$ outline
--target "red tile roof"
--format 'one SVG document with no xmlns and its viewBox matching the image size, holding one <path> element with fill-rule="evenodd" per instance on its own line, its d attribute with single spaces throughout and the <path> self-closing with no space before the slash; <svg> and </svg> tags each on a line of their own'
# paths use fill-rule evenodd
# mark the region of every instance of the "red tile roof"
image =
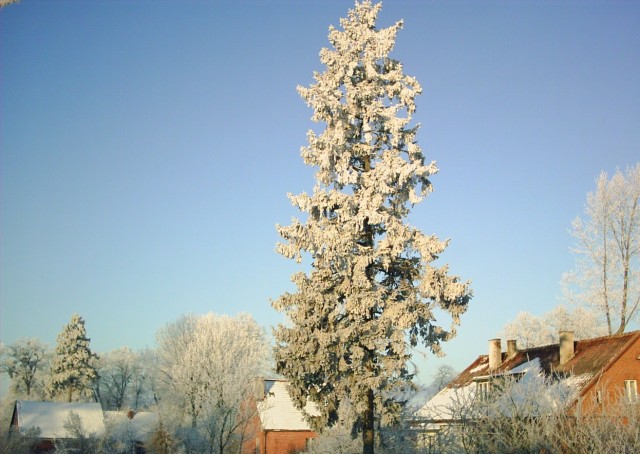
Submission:
<svg viewBox="0 0 640 454">
<path fill-rule="evenodd" d="M 574 341 L 574 354 L 564 365 L 560 365 L 559 344 L 555 344 L 521 350 L 508 359 L 506 351 L 502 353 L 502 363 L 495 371 L 489 371 L 489 364 L 488 355 L 481 355 L 473 362 L 454 380 L 450 383 L 449 387 L 459 387 L 484 376 L 508 373 L 523 364 L 537 358 L 543 371 L 548 375 L 558 374 L 565 376 L 591 376 L 591 380 L 585 382 L 582 388 L 582 392 L 593 382 L 623 353 L 640 338 L 640 330 L 619 335 Z"/>
</svg>

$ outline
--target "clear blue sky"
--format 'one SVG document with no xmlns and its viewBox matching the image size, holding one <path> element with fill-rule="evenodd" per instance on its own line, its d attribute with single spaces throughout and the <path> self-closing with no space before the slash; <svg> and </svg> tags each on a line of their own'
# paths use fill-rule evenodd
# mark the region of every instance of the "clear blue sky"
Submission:
<svg viewBox="0 0 640 454">
<path fill-rule="evenodd" d="M 22 1 L 0 10 L 1 220 L 0 340 L 8 344 L 20 337 L 37 337 L 53 346 L 57 334 L 75 311 L 83 316 L 95 351 L 103 352 L 126 345 L 134 349 L 153 346 L 156 329 L 184 314 L 249 312 L 268 329 L 282 319 L 269 302 L 291 287 L 289 277 L 299 266 L 274 253 L 276 223 L 288 224 L 295 212 L 285 195 L 313 189 L 312 170 L 304 166 L 299 155 L 312 114 L 296 93 L 296 84 L 310 85 L 313 71 L 321 69 L 317 52 L 327 44 L 327 30 L 354 5 L 350 1 Z M 414 209 L 410 221 L 425 232 L 453 240 L 440 261 L 473 283 L 475 295 L 457 338 L 446 346 L 447 362 L 460 369 L 486 350 L 486 342 L 521 310 L 542 314 L 559 303 L 561 274 L 572 267 L 570 221 L 579 214 L 599 172 L 622 168 L 640 161 L 640 2 L 562 2 L 386 1 L 378 25 L 406 19 L 393 55 L 424 85 L 415 119 L 423 124 L 418 139 L 428 159 L 437 160 L 441 172 L 433 178 L 435 193 Z M 416 357 L 424 378 L 440 362 Z"/>
</svg>

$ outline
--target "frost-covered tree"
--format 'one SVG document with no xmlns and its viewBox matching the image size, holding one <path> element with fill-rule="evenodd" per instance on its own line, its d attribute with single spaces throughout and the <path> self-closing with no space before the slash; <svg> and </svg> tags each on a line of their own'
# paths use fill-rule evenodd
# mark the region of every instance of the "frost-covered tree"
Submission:
<svg viewBox="0 0 640 454">
<path fill-rule="evenodd" d="M 329 39 L 333 49 L 321 49 L 320 59 L 327 69 L 314 75 L 315 83 L 297 90 L 314 112 L 312 120 L 327 125 L 322 133 L 308 132 L 308 145 L 302 148 L 301 155 L 305 163 L 317 169 L 313 194 L 288 195 L 292 204 L 306 214 L 306 221 L 293 220 L 290 226 L 276 226 L 284 242 L 276 246 L 279 253 L 300 262 L 303 257 L 312 257 L 312 271 L 296 273 L 292 278 L 298 290 L 283 295 L 272 304 L 287 315 L 290 324 L 281 325 L 275 329 L 277 370 L 290 380 L 290 393 L 301 408 L 308 398 L 320 404 L 321 416 L 313 421 L 317 428 L 336 422 L 340 400 L 350 400 L 359 415 L 356 424 L 362 427 L 364 452 L 373 452 L 375 414 L 385 424 L 395 421 L 401 410 L 401 389 L 411 381 L 412 375 L 407 364 L 413 347 L 422 342 L 436 354 L 441 352 L 441 343 L 452 338 L 470 299 L 469 286 L 450 274 L 447 265 L 436 267 L 433 263 L 446 248 L 447 242 L 421 232 L 406 222 L 410 208 L 433 190 L 429 179 L 437 170 L 435 162 L 427 163 L 416 141 L 418 126 L 411 123 L 416 97 L 422 90 L 415 78 L 405 75 L 401 63 L 389 57 L 402 21 L 381 30 L 375 26 L 381 5 L 362 1 L 341 22 L 342 30 L 330 28 Z M 436 321 L 436 316 L 450 318 L 450 329 L 443 328 Z"/>
<path fill-rule="evenodd" d="M 27 339 L 20 339 L 8 346 L 3 346 L 0 356 L 0 372 L 7 373 L 11 381 L 11 387 L 13 392 L 18 396 L 22 396 L 28 398 L 43 394 L 44 390 L 44 385 L 50 357 L 49 347 L 36 338 L 29 338 Z"/>
<path fill-rule="evenodd" d="M 138 369 L 138 373 L 134 375 L 130 387 L 131 408 L 136 411 L 157 405 L 159 400 L 159 378 L 158 357 L 157 352 L 153 349 L 147 348 L 137 353 L 137 360 L 136 365 Z"/>
<path fill-rule="evenodd" d="M 160 384 L 159 396 L 163 407 L 175 407 L 167 413 L 176 415 L 183 413 L 189 416 L 191 425 L 195 427 L 198 419 L 200 406 L 198 400 L 200 394 L 199 385 L 190 379 L 182 380 L 180 375 L 176 375 L 174 371 L 183 367 L 185 360 L 185 353 L 190 347 L 196 334 L 197 316 L 193 315 L 183 315 L 179 319 L 164 326 L 156 333 L 157 347 L 156 353 L 158 373 Z M 179 424 L 183 421 L 175 421 L 174 424 Z"/>
<path fill-rule="evenodd" d="M 640 298 L 640 163 L 634 167 L 628 168 L 624 174 L 618 170 L 610 180 L 606 172 L 602 172 L 596 180 L 596 191 L 588 194 L 585 212 L 585 219 L 578 217 L 572 222 L 572 234 L 576 240 L 574 251 L 577 255 L 576 268 L 564 276 L 564 288 L 567 300 L 594 308 L 604 317 L 609 334 L 621 334 L 639 312 Z"/>
<path fill-rule="evenodd" d="M 77 399 L 88 397 L 98 376 L 96 368 L 98 357 L 90 348 L 90 339 L 86 336 L 85 320 L 78 314 L 73 314 L 70 321 L 63 329 L 57 337 L 57 343 L 51 368 L 51 377 L 50 390 L 53 395 L 65 396 L 70 403 L 74 398 L 74 393 L 77 393 Z"/>
<path fill-rule="evenodd" d="M 544 323 L 543 319 L 527 311 L 520 311 L 514 319 L 506 324 L 503 330 L 505 339 L 516 340 L 518 347 L 524 349 L 553 343 L 553 337 L 550 328 Z"/>
<path fill-rule="evenodd" d="M 600 322 L 600 318 L 597 313 L 593 309 L 580 306 L 569 308 L 561 304 L 542 316 L 546 325 L 550 327 L 553 341 L 547 343 L 558 343 L 560 332 L 569 330 L 574 332 L 574 336 L 576 340 L 593 338 L 607 335 L 607 330 Z"/>
<path fill-rule="evenodd" d="M 99 377 L 97 381 L 96 392 L 104 410 L 120 410 L 125 409 L 125 404 L 133 403 L 135 395 L 135 385 L 139 383 L 142 371 L 140 355 L 132 351 L 127 347 L 117 349 L 102 356 L 98 373 Z M 133 410 L 138 410 L 132 406 Z"/>
<path fill-rule="evenodd" d="M 559 342 L 559 335 L 561 331 L 573 331 L 576 340 L 603 336 L 607 334 L 606 327 L 601 324 L 597 313 L 590 309 L 578 306 L 569 311 L 564 305 L 560 305 L 540 317 L 525 311 L 518 313 L 515 319 L 505 325 L 503 332 L 503 338 L 516 340 L 519 348 L 530 348 L 544 345 L 555 344 Z"/>
<path fill-rule="evenodd" d="M 249 314 L 243 314 L 233 317 L 210 313 L 202 316 L 187 316 L 163 328 L 158 334 L 158 354 L 160 358 L 160 365 L 166 386 L 165 394 L 178 399 L 172 403 L 177 410 L 181 409 L 186 416 L 182 422 L 187 426 L 182 432 L 192 450 L 222 454 L 232 445 L 242 445 L 241 437 L 251 435 L 244 430 L 255 413 L 255 407 L 244 405 L 257 377 L 265 374 L 270 368 L 269 346 L 264 331 Z"/>
<path fill-rule="evenodd" d="M 5 7 L 13 3 L 16 3 L 20 1 L 18 0 L 0 0 L 0 9 Z"/>
</svg>

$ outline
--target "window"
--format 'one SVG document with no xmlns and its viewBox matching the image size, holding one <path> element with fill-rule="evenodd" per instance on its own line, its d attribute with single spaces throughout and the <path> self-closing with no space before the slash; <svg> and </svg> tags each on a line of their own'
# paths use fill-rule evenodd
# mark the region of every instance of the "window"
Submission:
<svg viewBox="0 0 640 454">
<path fill-rule="evenodd" d="M 491 387 L 491 386 L 490 382 L 486 381 L 482 382 L 477 382 L 477 395 L 480 400 L 480 401 L 484 402 L 488 400 L 489 395 Z"/>
<path fill-rule="evenodd" d="M 305 448 L 306 450 L 310 448 L 312 446 L 313 442 L 313 438 L 311 437 L 306 437 L 305 440 Z"/>
<path fill-rule="evenodd" d="M 419 452 L 424 452 L 430 454 L 442 451 L 435 449 L 439 447 L 438 440 L 438 432 L 422 432 L 418 434 L 417 446 L 423 449 Z"/>
<path fill-rule="evenodd" d="M 638 402 L 638 398 L 637 381 L 635 380 L 625 380 L 624 384 L 625 388 L 625 394 L 627 401 L 633 403 Z"/>
</svg>

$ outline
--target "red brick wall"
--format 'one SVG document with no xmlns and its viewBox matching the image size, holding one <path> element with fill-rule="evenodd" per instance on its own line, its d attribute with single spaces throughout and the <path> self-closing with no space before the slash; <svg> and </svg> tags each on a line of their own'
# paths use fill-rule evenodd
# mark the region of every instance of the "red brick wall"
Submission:
<svg viewBox="0 0 640 454">
<path fill-rule="evenodd" d="M 602 405 L 617 403 L 624 393 L 624 384 L 625 380 L 635 380 L 640 388 L 640 337 L 637 337 L 635 342 L 626 350 L 608 370 L 606 370 L 597 383 L 587 390 L 583 397 L 582 407 L 584 411 L 592 411 L 600 405 L 597 402 L 597 392 L 600 391 Z"/>
<path fill-rule="evenodd" d="M 317 437 L 314 431 L 270 431 L 263 434 L 263 444 L 261 444 L 261 448 L 266 448 L 266 451 L 261 449 L 261 454 L 290 454 L 303 451 L 306 447 L 307 439 Z"/>
<path fill-rule="evenodd" d="M 259 417 L 257 413 L 252 417 L 247 426 L 242 444 L 241 454 L 255 454 L 259 451 L 255 450 L 257 446 L 261 447 L 263 442 L 263 434 L 261 430 L 261 426 Z"/>
<path fill-rule="evenodd" d="M 306 448 L 307 439 L 317 437 L 316 433 L 312 431 L 263 431 L 258 433 L 253 437 L 246 440 L 243 444 L 242 454 L 289 454 L 301 452 Z"/>
</svg>

